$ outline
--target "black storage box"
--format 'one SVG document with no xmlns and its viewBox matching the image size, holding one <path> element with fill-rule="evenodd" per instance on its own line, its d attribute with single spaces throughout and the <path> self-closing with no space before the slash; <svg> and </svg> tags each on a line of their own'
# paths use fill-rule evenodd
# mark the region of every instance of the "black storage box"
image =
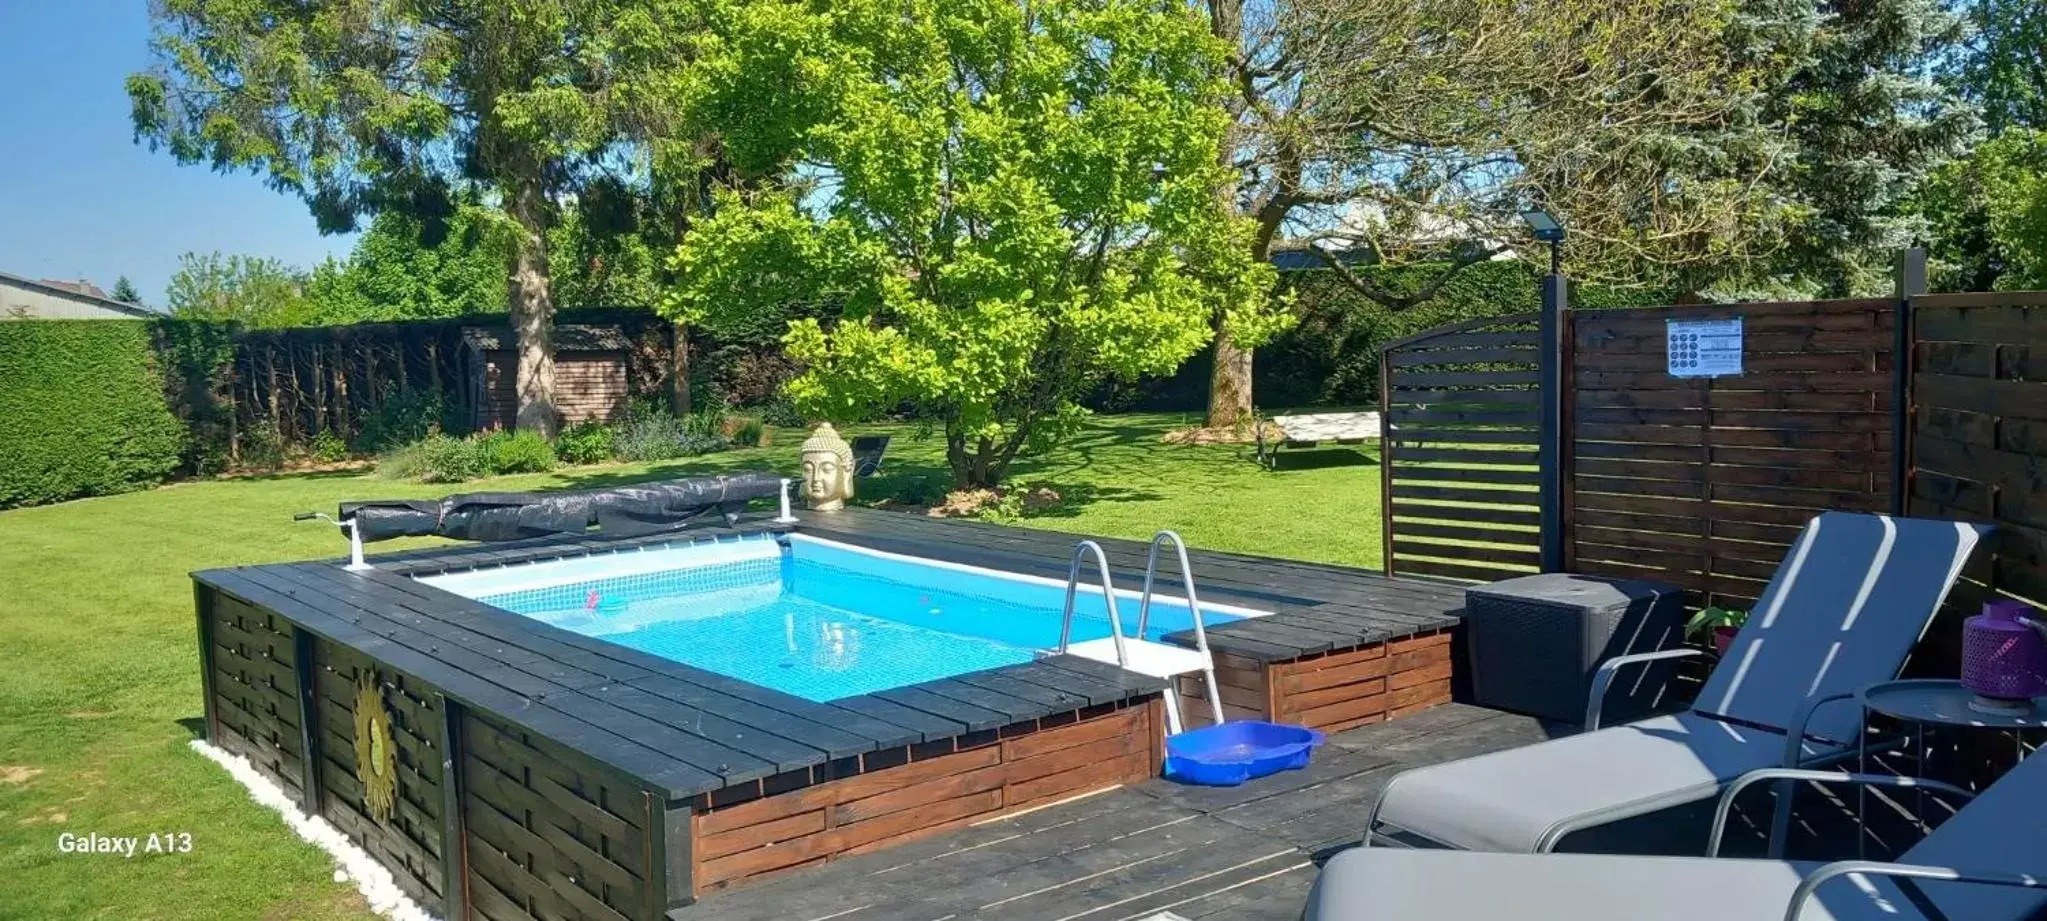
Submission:
<svg viewBox="0 0 2047 921">
<path fill-rule="evenodd" d="M 1476 704 L 1577 724 L 1584 719 L 1592 677 L 1600 664 L 1613 656 L 1675 648 L 1682 643 L 1685 618 L 1681 590 L 1663 583 L 1559 573 L 1520 577 L 1467 589 L 1464 626 L 1470 659 L 1472 693 Z M 1600 723 L 1610 725 L 1635 719 L 1662 706 L 1675 673 L 1674 660 L 1623 667 L 1605 696 Z"/>
</svg>

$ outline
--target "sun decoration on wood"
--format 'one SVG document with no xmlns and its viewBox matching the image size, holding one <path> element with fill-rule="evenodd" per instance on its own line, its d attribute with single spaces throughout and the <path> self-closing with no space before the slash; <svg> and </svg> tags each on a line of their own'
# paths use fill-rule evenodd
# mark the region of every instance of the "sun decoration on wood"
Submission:
<svg viewBox="0 0 2047 921">
<path fill-rule="evenodd" d="M 373 672 L 365 669 L 358 679 L 358 691 L 355 710 L 355 754 L 366 807 L 376 821 L 388 821 L 394 806 L 397 793 L 395 747 L 392 737 L 390 716 L 385 707 L 378 680 Z"/>
</svg>

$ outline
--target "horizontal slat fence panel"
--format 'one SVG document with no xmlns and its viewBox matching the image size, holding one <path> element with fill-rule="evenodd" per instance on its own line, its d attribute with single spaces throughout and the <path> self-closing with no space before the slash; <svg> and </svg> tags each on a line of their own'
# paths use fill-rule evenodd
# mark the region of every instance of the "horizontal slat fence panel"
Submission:
<svg viewBox="0 0 2047 921">
<path fill-rule="evenodd" d="M 1533 572 L 1537 566 L 1539 392 L 1537 315 L 1523 314 L 1451 324 L 1388 345 L 1382 367 L 1382 412 L 1389 425 L 1382 452 L 1386 571 L 1469 581 L 1490 581 Z"/>
<path fill-rule="evenodd" d="M 1745 606 L 1752 602 L 1807 518 L 1826 510 L 1885 511 L 1890 496 L 1892 360 L 1895 308 L 1893 301 L 1874 299 L 1679 307 L 1583 312 L 1572 315 L 1567 398 L 1566 567 L 1575 572 L 1662 580 L 1696 592 L 1700 602 Z M 1743 374 L 1711 379 L 1676 378 L 1667 373 L 1666 324 L 1671 319 L 1718 319 L 1743 318 Z"/>
<path fill-rule="evenodd" d="M 1956 614 L 1971 612 L 1990 592 L 2007 593 L 2047 605 L 2047 292 L 1999 292 L 1987 294 L 1933 296 L 1921 299 L 1915 322 L 1915 434 L 1908 506 L 1912 513 L 1992 523 L 2000 530 L 1993 554 L 1956 594 Z"/>
</svg>

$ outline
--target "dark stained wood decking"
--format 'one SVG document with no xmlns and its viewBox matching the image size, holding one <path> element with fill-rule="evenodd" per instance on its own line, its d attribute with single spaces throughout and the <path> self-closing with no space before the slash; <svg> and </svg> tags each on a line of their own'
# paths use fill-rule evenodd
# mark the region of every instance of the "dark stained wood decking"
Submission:
<svg viewBox="0 0 2047 921">
<path fill-rule="evenodd" d="M 669 912 L 672 921 L 824 921 L 936 921 L 958 919 L 1057 921 L 1136 921 L 1165 910 L 1194 921 L 1207 918 L 1295 921 L 1320 860 L 1358 841 L 1366 814 L 1391 777 L 1403 769 L 1537 742 L 1553 732 L 1531 718 L 1456 704 L 1334 735 L 1309 767 L 1230 788 L 1189 787 L 1154 780 L 790 875 Z"/>
</svg>

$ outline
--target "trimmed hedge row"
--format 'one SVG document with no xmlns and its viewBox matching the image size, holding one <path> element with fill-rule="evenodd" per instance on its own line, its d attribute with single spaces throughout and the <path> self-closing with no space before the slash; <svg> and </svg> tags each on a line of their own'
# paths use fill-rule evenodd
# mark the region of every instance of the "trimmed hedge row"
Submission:
<svg viewBox="0 0 2047 921">
<path fill-rule="evenodd" d="M 147 320 L 0 321 L 0 508 L 129 491 L 157 483 L 183 466 L 191 439 L 188 427 L 177 416 L 167 395 L 166 377 L 158 362 L 155 323 Z"/>
</svg>

